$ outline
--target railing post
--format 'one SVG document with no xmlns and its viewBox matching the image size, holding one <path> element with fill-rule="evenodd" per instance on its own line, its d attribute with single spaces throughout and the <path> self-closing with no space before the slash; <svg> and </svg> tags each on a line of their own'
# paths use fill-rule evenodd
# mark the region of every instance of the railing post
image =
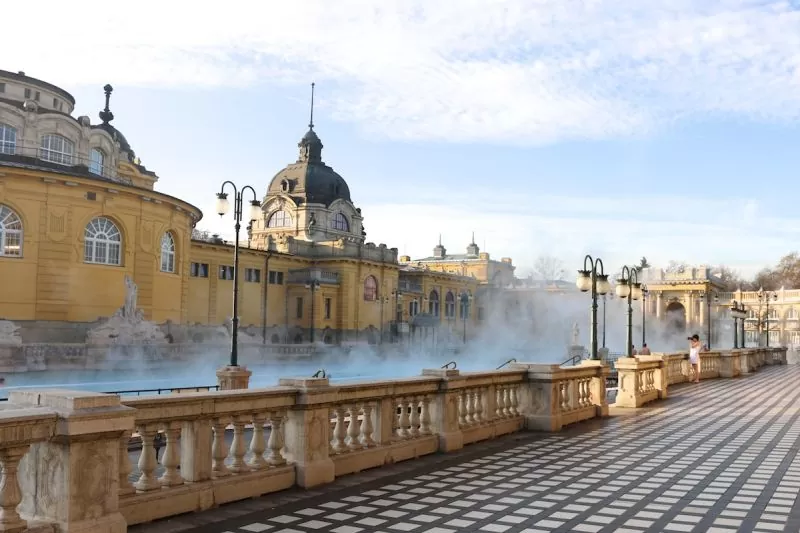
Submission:
<svg viewBox="0 0 800 533">
<path fill-rule="evenodd" d="M 524 427 L 529 430 L 552 431 L 559 431 L 563 426 L 561 402 L 560 384 L 559 379 L 564 372 L 558 364 L 542 364 L 512 363 L 508 368 L 512 370 L 527 370 L 527 379 L 521 388 L 519 403 L 519 409 L 524 419 Z"/>
<path fill-rule="evenodd" d="M 457 369 L 423 369 L 422 375 L 440 377 L 439 391 L 431 404 L 432 429 L 439 437 L 439 450 L 446 453 L 463 448 L 463 434 L 459 426 L 459 397 L 461 393 L 460 389 L 465 380 Z"/>
<path fill-rule="evenodd" d="M 658 368 L 654 371 L 654 386 L 658 393 L 658 399 L 664 399 L 668 398 L 668 386 L 669 362 L 667 357 L 662 355 L 644 355 L 636 357 L 638 361 L 645 362 L 658 362 L 659 364 Z"/>
<path fill-rule="evenodd" d="M 329 455 L 331 418 L 329 412 L 329 406 L 334 404 L 337 398 L 338 388 L 330 387 L 328 378 L 281 378 L 278 385 L 297 388 L 296 404 L 288 412 L 288 421 L 285 427 L 285 448 L 287 461 L 294 463 L 296 475 L 296 482 L 300 487 L 308 488 L 332 482 L 335 478 L 335 466 Z"/>
<path fill-rule="evenodd" d="M 609 406 L 607 398 L 606 380 L 610 374 L 610 367 L 602 362 L 604 360 L 589 360 L 582 361 L 581 366 L 586 367 L 596 367 L 596 373 L 591 380 L 591 399 L 596 407 L 596 417 L 605 417 L 609 415 Z"/>
<path fill-rule="evenodd" d="M 620 407 L 639 407 L 639 383 L 638 362 L 635 357 L 619 357 L 616 362 L 615 367 L 618 373 L 618 389 L 615 402 L 615 406 Z"/>
<path fill-rule="evenodd" d="M 133 430 L 135 410 L 121 405 L 119 396 L 97 393 L 61 390 L 11 392 L 10 401 L 15 404 L 49 408 L 57 413 L 58 421 L 53 438 L 33 445 L 30 454 L 31 459 L 24 461 L 24 474 L 34 489 L 35 497 L 24 500 L 20 510 L 37 521 L 54 523 L 59 531 L 79 531 L 83 533 L 126 533 L 127 524 L 119 509 L 120 440 L 125 433 Z"/>
</svg>

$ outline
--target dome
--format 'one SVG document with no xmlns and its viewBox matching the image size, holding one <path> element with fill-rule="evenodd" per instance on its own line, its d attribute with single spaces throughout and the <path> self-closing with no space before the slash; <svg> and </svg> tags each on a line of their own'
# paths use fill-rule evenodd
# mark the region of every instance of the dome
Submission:
<svg viewBox="0 0 800 533">
<path fill-rule="evenodd" d="M 328 206 L 336 200 L 341 199 L 351 202 L 349 187 L 343 178 L 321 160 L 322 143 L 311 125 L 298 144 L 300 154 L 297 162 L 289 165 L 276 174 L 271 181 L 266 195 L 287 194 L 298 200 L 298 203 L 316 203 Z"/>
<path fill-rule="evenodd" d="M 104 123 L 97 125 L 93 125 L 92 128 L 97 128 L 102 129 L 108 133 L 114 140 L 120 144 L 120 149 L 128 153 L 131 160 L 135 160 L 135 153 L 124 135 L 112 125 L 108 123 Z"/>
</svg>

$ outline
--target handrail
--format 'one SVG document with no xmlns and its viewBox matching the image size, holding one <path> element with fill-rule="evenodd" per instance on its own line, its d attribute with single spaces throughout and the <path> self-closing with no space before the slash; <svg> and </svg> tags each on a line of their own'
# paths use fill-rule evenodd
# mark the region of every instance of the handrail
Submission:
<svg viewBox="0 0 800 533">
<path fill-rule="evenodd" d="M 519 361 L 515 358 L 511 358 L 496 368 L 497 370 L 501 369 L 511 363 L 515 363 Z"/>
<path fill-rule="evenodd" d="M 118 390 L 120 391 L 99 391 L 100 394 L 133 395 L 140 396 L 144 393 L 154 393 L 159 396 L 163 393 L 167 393 L 196 392 L 219 391 L 219 385 L 209 385 L 207 386 L 183 387 L 170 387 L 154 389 Z M 4 398 L 0 398 L 0 402 L 10 400 L 6 397 Z"/>
<path fill-rule="evenodd" d="M 457 364 L 455 361 L 451 361 L 440 367 L 443 369 L 455 369 L 457 368 Z"/>
<path fill-rule="evenodd" d="M 328 376 L 325 370 L 323 369 L 318 369 L 312 376 L 312 378 L 327 378 Z"/>
</svg>

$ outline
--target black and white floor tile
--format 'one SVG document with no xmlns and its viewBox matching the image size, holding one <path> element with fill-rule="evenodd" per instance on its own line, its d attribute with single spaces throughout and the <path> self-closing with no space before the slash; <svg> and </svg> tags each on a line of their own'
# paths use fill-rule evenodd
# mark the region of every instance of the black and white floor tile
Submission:
<svg viewBox="0 0 800 533">
<path fill-rule="evenodd" d="M 760 373 L 734 380 L 715 380 L 675 388 L 670 399 L 632 414 L 612 417 L 601 423 L 579 425 L 563 433 L 538 435 L 456 461 L 448 461 L 446 457 L 388 479 L 367 480 L 359 485 L 335 483 L 322 490 L 284 504 L 251 503 L 250 512 L 215 521 L 212 513 L 224 513 L 224 507 L 197 515 L 193 533 L 391 533 L 400 532 L 433 533 L 483 532 L 499 533 L 608 532 L 800 532 L 800 453 L 800 366 L 766 367 Z M 137 526 L 143 532 L 156 524 Z"/>
</svg>

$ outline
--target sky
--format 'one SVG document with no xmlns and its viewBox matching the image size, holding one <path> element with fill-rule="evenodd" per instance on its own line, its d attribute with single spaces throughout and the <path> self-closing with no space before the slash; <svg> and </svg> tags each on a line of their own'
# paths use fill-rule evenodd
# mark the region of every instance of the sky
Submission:
<svg viewBox="0 0 800 533">
<path fill-rule="evenodd" d="M 213 213 L 215 194 L 225 179 L 254 187 L 262 198 L 273 175 L 297 158 L 297 143 L 308 127 L 310 82 L 316 82 L 315 128 L 324 143 L 323 160 L 347 180 L 354 204 L 362 209 L 368 242 L 383 243 L 413 257 L 429 256 L 440 235 L 449 253 L 463 253 L 474 230 L 477 243 L 494 257 L 512 257 L 522 275 L 542 256 L 560 257 L 568 271 L 580 268 L 586 253 L 602 257 L 611 271 L 645 257 L 656 267 L 675 259 L 694 264 L 726 264 L 749 276 L 797 248 L 800 149 L 800 0 L 313 0 L 230 1 L 200 9 L 196 2 L 140 0 L 133 5 L 74 0 L 66 11 L 62 2 L 39 0 L 35 21 L 22 3 L 2 7 L 8 19 L 28 22 L 3 26 L 4 41 L 20 45 L 0 47 L 0 67 L 50 81 L 76 96 L 76 115 L 89 115 L 96 124 L 103 101 L 102 85 L 112 83 L 114 124 L 125 135 L 144 164 L 160 176 L 157 189 L 199 206 L 206 214 L 198 227 L 232 238 L 233 220 Z"/>
</svg>

